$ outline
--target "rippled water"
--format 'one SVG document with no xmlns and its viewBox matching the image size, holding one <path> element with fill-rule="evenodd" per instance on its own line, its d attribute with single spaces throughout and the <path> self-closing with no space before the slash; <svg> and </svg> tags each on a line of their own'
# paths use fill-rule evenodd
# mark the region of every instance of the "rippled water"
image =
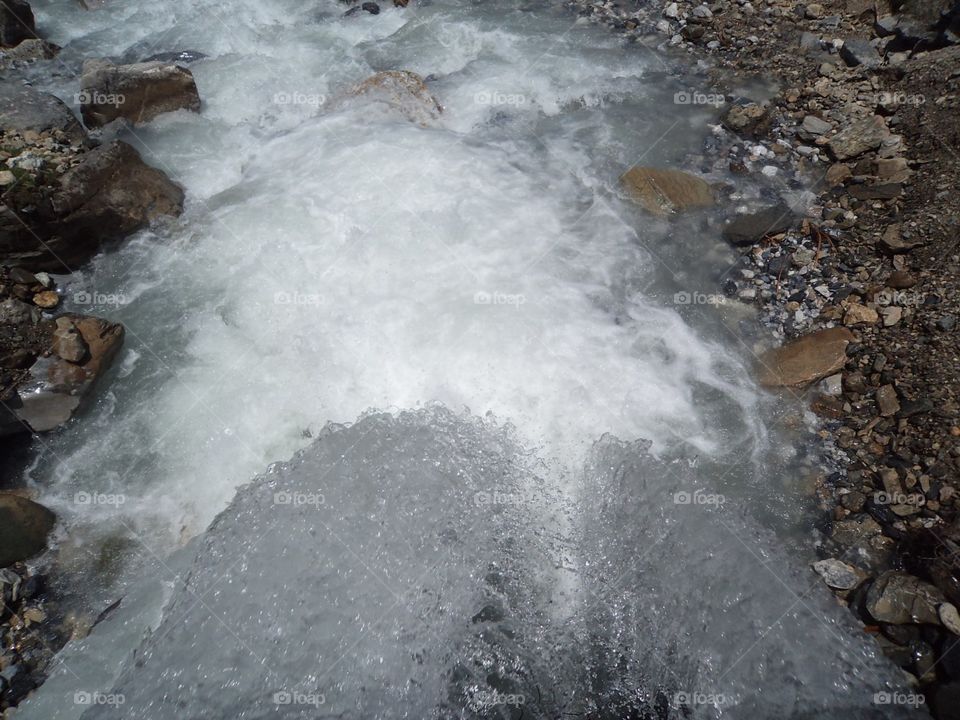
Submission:
<svg viewBox="0 0 960 720">
<path fill-rule="evenodd" d="M 191 65 L 205 105 L 199 115 L 176 113 L 121 136 L 187 188 L 187 212 L 168 227 L 140 234 L 78 275 L 73 284 L 107 303 L 73 307 L 119 319 L 128 327 L 128 343 L 98 408 L 44 445 L 29 476 L 64 521 L 58 557 L 75 602 L 98 608 L 124 595 L 120 610 L 86 641 L 68 646 L 54 675 L 22 717 L 272 717 L 477 717 L 814 716 L 828 711 L 867 718 L 879 712 L 871 695 L 893 678 L 775 534 L 802 501 L 789 481 L 776 475 L 787 452 L 766 430 L 774 417 L 751 383 L 742 345 L 723 328 L 740 319 L 735 307 L 682 307 L 670 302 L 673 290 L 700 291 L 724 252 L 709 224 L 696 219 L 675 227 L 645 217 L 621 197 L 615 178 L 632 163 L 676 164 L 704 143 L 710 113 L 671 101 L 688 79 L 676 63 L 539 4 L 440 2 L 346 19 L 336 2 L 131 2 L 87 12 L 56 3 L 35 2 L 42 29 L 64 48 L 55 72 L 37 79 L 69 101 L 82 57 L 107 55 L 131 62 L 161 51 L 191 49 L 209 56 Z M 422 127 L 383 105 L 346 98 L 349 86 L 384 68 L 422 73 L 446 111 Z M 302 451 L 294 463 L 247 485 L 265 467 Z M 122 498 L 112 504 L 78 504 L 78 493 Z M 129 651 L 155 626 L 134 663 Z M 88 709 L 89 696 L 122 700 Z"/>
</svg>

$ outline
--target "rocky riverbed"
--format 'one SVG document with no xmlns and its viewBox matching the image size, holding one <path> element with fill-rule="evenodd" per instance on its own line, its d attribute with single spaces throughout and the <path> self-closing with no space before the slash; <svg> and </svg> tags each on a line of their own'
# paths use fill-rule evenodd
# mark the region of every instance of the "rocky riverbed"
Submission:
<svg viewBox="0 0 960 720">
<path fill-rule="evenodd" d="M 956 560 L 960 433 L 957 277 L 960 272 L 960 87 L 959 6 L 933 3 L 890 6 L 853 0 L 839 3 L 736 2 L 598 3 L 576 0 L 575 11 L 610 25 L 641 44 L 709 60 L 711 84 L 676 95 L 677 104 L 714 104 L 719 116 L 712 143 L 682 168 L 633 167 L 623 174 L 624 189 L 647 211 L 660 218 L 713 206 L 724 214 L 724 238 L 740 253 L 714 291 L 754 307 L 769 339 L 754 346 L 758 380 L 789 402 L 809 407 L 824 463 L 816 490 L 825 518 L 820 560 L 812 568 L 906 673 L 937 717 L 951 717 L 960 695 L 960 569 Z M 0 430 L 1 442 L 22 444 L 64 425 L 109 379 L 109 368 L 123 340 L 123 327 L 107 318 L 59 313 L 59 284 L 94 255 L 149 224 L 168 222 L 183 209 L 183 191 L 162 172 L 146 164 L 131 146 L 87 132 L 110 122 L 145 124 L 162 113 L 199 110 L 202 101 L 185 62 L 145 58 L 128 65 L 89 57 L 76 86 L 83 123 L 58 99 L 32 89 L 17 72 L 56 54 L 57 48 L 37 36 L 26 2 L 3 6 L 0 66 L 11 73 L 0 81 Z M 23 564 L 43 549 L 54 519 L 19 494 L 0 494 L 0 510 L 12 535 L 3 537 L 3 648 L 0 658 L 0 711 L 15 705 L 39 682 L 54 650 L 66 639 L 62 626 L 48 627 L 42 568 Z M 385 93 L 413 121 L 426 125 L 443 110 L 416 74 L 379 72 L 354 91 Z M 701 176 L 732 173 L 761 191 L 748 199 L 702 180 Z M 733 79 L 756 77 L 777 86 L 752 97 Z M 380 14 L 376 3 L 347 3 L 346 14 Z"/>
</svg>

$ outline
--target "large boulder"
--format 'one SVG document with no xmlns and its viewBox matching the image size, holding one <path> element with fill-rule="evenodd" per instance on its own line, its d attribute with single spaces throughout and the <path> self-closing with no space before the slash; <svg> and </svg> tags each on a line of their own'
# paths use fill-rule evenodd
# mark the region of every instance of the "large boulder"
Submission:
<svg viewBox="0 0 960 720">
<path fill-rule="evenodd" d="M 34 16 L 30 5 L 24 0 L 3 0 L 0 4 L 0 47 L 14 47 L 24 40 L 36 37 Z"/>
<path fill-rule="evenodd" d="M 887 46 L 888 51 L 911 50 L 931 50 L 957 43 L 960 38 L 960 2 L 956 0 L 903 0 L 894 4 L 899 14 L 892 28 L 894 36 Z"/>
<path fill-rule="evenodd" d="M 437 120 L 443 111 L 441 104 L 429 91 L 422 77 L 410 71 L 384 71 L 379 72 L 353 87 L 349 94 L 355 97 L 368 99 L 381 102 L 398 111 L 411 122 L 426 126 Z"/>
<path fill-rule="evenodd" d="M 85 134 L 81 125 L 68 106 L 55 96 L 37 91 L 31 87 L 12 80 L 2 80 L 0 84 L 0 129 L 5 130 L 45 132 L 55 130 L 60 130 L 73 139 L 81 139 Z"/>
<path fill-rule="evenodd" d="M 82 117 L 87 127 L 100 127 L 120 117 L 136 125 L 146 123 L 161 114 L 183 109 L 198 112 L 201 104 L 199 93 L 192 74 L 189 70 L 176 64 L 157 61 L 145 62 L 126 65 L 117 65 L 107 60 L 87 60 L 82 68 L 80 100 Z"/>
<path fill-rule="evenodd" d="M 764 354 L 760 360 L 759 380 L 761 384 L 770 387 L 803 387 L 822 378 L 833 374 L 843 368 L 846 362 L 846 347 L 854 338 L 852 332 L 846 328 L 837 327 L 814 332 Z"/>
<path fill-rule="evenodd" d="M 647 211 L 655 215 L 664 216 L 690 208 L 700 208 L 712 206 L 715 201 L 712 189 L 708 183 L 700 178 L 684 172 L 672 169 L 635 166 L 621 176 L 621 181 L 632 198 L 642 205 Z"/>
<path fill-rule="evenodd" d="M 55 516 L 50 510 L 28 499 L 9 493 L 0 493 L 0 567 L 6 567 L 12 564 L 29 558 L 41 552 L 46 546 L 48 536 L 55 523 Z"/>
<path fill-rule="evenodd" d="M 69 420 L 97 381 L 109 367 L 122 346 L 124 334 L 124 326 L 95 317 L 69 314 L 57 318 L 50 328 L 51 333 L 50 344 L 52 351 L 48 357 L 39 357 L 30 368 L 28 376 L 16 389 L 17 395 L 9 405 L 24 426 L 35 432 L 44 432 L 57 428 Z"/>
<path fill-rule="evenodd" d="M 161 171 L 146 164 L 134 148 L 120 140 L 96 148 L 83 156 L 78 164 L 53 181 L 49 187 L 38 187 L 26 191 L 19 185 L 0 196 L 0 260 L 7 265 L 62 272 L 75 269 L 90 259 L 105 242 L 122 238 L 162 216 L 177 216 L 182 210 L 184 192 Z"/>
</svg>

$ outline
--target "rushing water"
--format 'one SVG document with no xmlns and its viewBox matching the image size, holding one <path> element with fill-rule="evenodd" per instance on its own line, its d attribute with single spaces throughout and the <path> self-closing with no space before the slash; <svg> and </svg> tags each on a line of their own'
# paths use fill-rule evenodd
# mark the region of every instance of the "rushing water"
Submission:
<svg viewBox="0 0 960 720">
<path fill-rule="evenodd" d="M 673 305 L 673 291 L 710 292 L 708 277 L 725 254 L 709 224 L 651 221 L 622 198 L 615 178 L 631 164 L 679 164 L 708 137 L 709 110 L 672 103 L 686 79 L 675 63 L 539 4 L 439 2 L 346 19 L 333 0 L 111 2 L 92 13 L 53 1 L 34 3 L 43 31 L 65 49 L 35 80 L 70 101 L 83 57 L 108 56 L 132 62 L 162 51 L 191 49 L 208 56 L 192 65 L 204 104 L 201 114 L 175 113 L 121 136 L 187 188 L 187 210 L 177 222 L 137 236 L 66 283 L 95 297 L 72 308 L 120 319 L 129 340 L 98 406 L 69 429 L 46 440 L 28 476 L 64 521 L 56 558 L 74 603 L 98 609 L 123 596 L 121 607 L 86 640 L 69 645 L 48 683 L 17 717 L 247 718 L 286 717 L 745 717 L 884 716 L 872 695 L 896 681 L 802 565 L 803 554 L 782 550 L 800 493 L 778 474 L 785 449 L 767 433 L 772 411 L 751 384 L 744 348 L 725 328 L 740 319 L 735 307 Z M 348 87 L 384 68 L 423 74 L 446 110 L 436 122 L 412 123 L 386 105 L 345 97 Z M 250 483 L 266 466 L 298 454 L 293 461 Z M 89 695 L 116 703 L 88 708 Z"/>
</svg>

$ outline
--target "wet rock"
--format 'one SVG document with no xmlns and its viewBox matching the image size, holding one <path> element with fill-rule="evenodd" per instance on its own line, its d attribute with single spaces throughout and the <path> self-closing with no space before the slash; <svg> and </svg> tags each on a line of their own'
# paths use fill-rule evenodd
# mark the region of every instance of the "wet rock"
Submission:
<svg viewBox="0 0 960 720">
<path fill-rule="evenodd" d="M 906 573 L 898 571 L 888 571 L 879 576 L 867 592 L 866 607 L 871 616 L 877 621 L 893 624 L 917 623 L 922 624 L 940 624 L 937 606 L 946 601 L 941 591 L 935 586 Z"/>
<path fill-rule="evenodd" d="M 188 50 L 183 51 L 163 52 L 155 54 L 143 59 L 141 62 L 145 63 L 154 62 L 160 62 L 166 64 L 173 63 L 187 65 L 208 57 L 206 54 L 198 51 Z"/>
<path fill-rule="evenodd" d="M 0 69 L 4 70 L 29 64 L 38 60 L 54 58 L 60 48 L 56 45 L 37 38 L 31 38 L 21 41 L 16 47 L 0 50 Z"/>
<path fill-rule="evenodd" d="M 791 387 L 804 386 L 841 370 L 846 362 L 846 347 L 854 338 L 853 334 L 845 328 L 831 328 L 812 333 L 762 355 L 759 376 L 760 383 L 768 387 L 783 386 Z"/>
<path fill-rule="evenodd" d="M 0 46 L 7 47 L 13 47 L 28 39 L 36 37 L 34 16 L 30 5 L 24 0 L 4 0 L 0 5 Z"/>
<path fill-rule="evenodd" d="M 866 573 L 846 563 L 834 558 L 830 558 L 813 563 L 813 568 L 829 587 L 841 590 L 848 590 L 852 589 L 866 578 Z"/>
<path fill-rule="evenodd" d="M 736 246 L 748 246 L 759 242 L 769 235 L 775 235 L 786 231 L 791 228 L 796 220 L 796 216 L 790 208 L 785 205 L 778 205 L 752 213 L 741 215 L 730 222 L 723 230 L 723 236 L 725 240 Z"/>
<path fill-rule="evenodd" d="M 122 325 L 91 316 L 68 315 L 58 318 L 57 329 L 65 334 L 76 331 L 80 336 L 57 344 L 69 357 L 80 357 L 79 361 L 66 359 L 57 354 L 40 358 L 31 366 L 28 377 L 17 389 L 18 404 L 14 409 L 17 418 L 36 432 L 50 431 L 68 421 L 99 378 L 110 365 L 122 345 L 124 333 Z M 86 351 L 81 356 L 79 350 L 85 347 Z"/>
<path fill-rule="evenodd" d="M 364 2 L 361 6 L 362 10 L 374 15 L 378 15 L 380 12 L 380 8 L 378 4 L 374 2 Z"/>
<path fill-rule="evenodd" d="M 105 242 L 120 239 L 162 216 L 180 215 L 184 192 L 162 172 L 144 163 L 135 149 L 119 140 L 98 147 L 84 155 L 81 162 L 61 176 L 51 195 L 38 193 L 33 211 L 18 213 L 15 208 L 7 207 L 0 210 L 0 260 L 7 264 L 61 272 L 75 269 L 91 258 Z"/>
<path fill-rule="evenodd" d="M 944 627 L 955 635 L 960 636 L 960 613 L 954 605 L 950 603 L 943 603 L 938 608 L 938 615 L 941 622 Z"/>
<path fill-rule="evenodd" d="M 67 105 L 53 95 L 40 92 L 17 81 L 6 79 L 0 81 L 0 128 L 22 132 L 27 131 L 42 132 L 54 130 L 61 130 L 70 138 L 78 140 L 85 136 L 83 128 Z"/>
<path fill-rule="evenodd" d="M 893 199 L 901 195 L 902 191 L 902 186 L 898 183 L 886 183 L 882 184 L 865 184 L 853 185 L 847 189 L 851 196 L 860 200 L 888 200 Z"/>
<path fill-rule="evenodd" d="M 889 560 L 890 555 L 893 549 L 894 541 L 890 538 L 883 536 L 880 524 L 868 515 L 857 515 L 844 520 L 836 521 L 831 525 L 831 539 L 841 546 L 855 550 L 860 563 L 872 569 L 882 568 Z"/>
<path fill-rule="evenodd" d="M 400 111 L 407 119 L 420 125 L 426 126 L 438 119 L 443 110 L 438 100 L 430 93 L 423 79 L 415 73 L 408 71 L 384 71 L 375 74 L 353 88 L 350 94 L 356 97 L 363 97 L 382 102 Z"/>
<path fill-rule="evenodd" d="M 79 363 L 88 355 L 88 348 L 81 334 L 70 317 L 61 317 L 56 319 L 56 328 L 53 335 L 52 349 L 57 356 L 72 363 Z"/>
<path fill-rule="evenodd" d="M 710 185 L 702 179 L 681 171 L 670 169 L 637 166 L 630 169 L 620 178 L 632 198 L 642 205 L 649 212 L 660 217 L 687 209 L 713 206 L 715 200 Z"/>
<path fill-rule="evenodd" d="M 38 307 L 45 309 L 53 309 L 59 304 L 60 300 L 58 293 L 54 291 L 47 290 L 35 294 L 33 297 L 33 303 Z"/>
<path fill-rule="evenodd" d="M 839 53 L 848 66 L 853 67 L 862 65 L 868 68 L 874 68 L 880 65 L 881 59 L 876 49 L 869 41 L 860 39 L 849 39 L 844 41 Z"/>
<path fill-rule="evenodd" d="M 857 157 L 866 152 L 879 148 L 883 141 L 890 135 L 882 116 L 876 116 L 853 123 L 832 137 L 829 141 L 828 146 L 836 160 L 844 160 Z"/>
<path fill-rule="evenodd" d="M 146 123 L 161 114 L 183 109 L 197 112 L 200 108 L 200 98 L 192 73 L 179 65 L 159 62 L 149 62 L 126 65 L 117 65 L 107 60 L 87 60 L 83 66 L 80 97 L 82 118 L 88 127 L 99 127 L 121 117 L 136 125 Z"/>
<path fill-rule="evenodd" d="M 5 567 L 29 558 L 41 552 L 46 546 L 48 536 L 55 523 L 55 515 L 45 507 L 25 498 L 9 493 L 0 493 L 0 567 Z"/>
</svg>

